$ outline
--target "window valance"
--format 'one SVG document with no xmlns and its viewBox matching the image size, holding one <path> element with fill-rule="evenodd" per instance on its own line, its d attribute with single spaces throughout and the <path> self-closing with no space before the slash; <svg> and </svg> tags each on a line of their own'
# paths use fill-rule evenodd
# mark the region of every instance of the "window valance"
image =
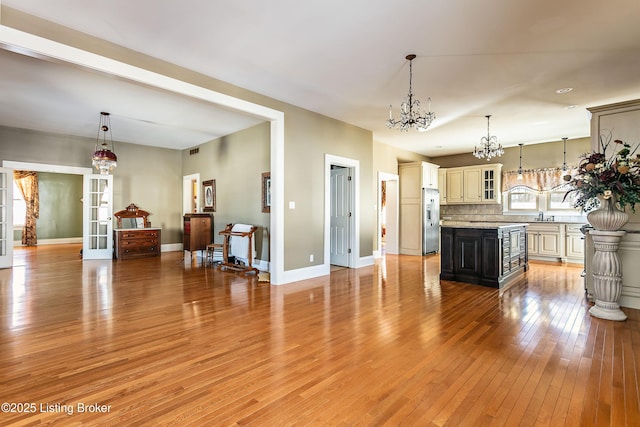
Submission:
<svg viewBox="0 0 640 427">
<path fill-rule="evenodd" d="M 502 191 L 504 192 L 518 186 L 525 186 L 536 191 L 541 191 L 550 190 L 564 184 L 563 176 L 567 174 L 573 175 L 575 171 L 571 169 L 563 172 L 562 168 L 544 168 L 542 169 L 534 169 L 524 170 L 522 179 L 517 179 L 518 173 L 516 170 L 503 172 L 502 183 Z"/>
</svg>

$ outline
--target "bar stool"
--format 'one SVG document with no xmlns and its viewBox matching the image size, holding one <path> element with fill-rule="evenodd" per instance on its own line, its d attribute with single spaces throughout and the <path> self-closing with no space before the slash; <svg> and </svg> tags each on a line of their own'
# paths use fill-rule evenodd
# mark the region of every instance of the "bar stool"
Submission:
<svg viewBox="0 0 640 427">
<path fill-rule="evenodd" d="M 205 265 L 210 263 L 214 264 L 217 262 L 223 262 L 223 244 L 211 243 L 206 246 L 206 259 Z"/>
</svg>

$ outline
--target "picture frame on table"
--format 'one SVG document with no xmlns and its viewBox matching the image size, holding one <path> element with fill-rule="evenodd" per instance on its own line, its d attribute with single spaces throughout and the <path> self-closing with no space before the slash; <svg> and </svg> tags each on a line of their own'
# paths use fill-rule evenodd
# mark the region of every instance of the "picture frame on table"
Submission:
<svg viewBox="0 0 640 427">
<path fill-rule="evenodd" d="M 216 184 L 215 179 L 211 179 L 213 180 L 202 181 L 203 189 L 203 212 L 216 212 Z"/>
<path fill-rule="evenodd" d="M 270 213 L 271 199 L 271 183 L 270 172 L 262 173 L 262 213 Z"/>
</svg>

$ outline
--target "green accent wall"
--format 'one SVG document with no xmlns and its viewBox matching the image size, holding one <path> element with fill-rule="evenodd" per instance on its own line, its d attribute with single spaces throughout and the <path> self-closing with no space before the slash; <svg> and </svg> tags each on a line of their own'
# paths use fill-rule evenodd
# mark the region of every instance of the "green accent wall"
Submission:
<svg viewBox="0 0 640 427">
<path fill-rule="evenodd" d="M 40 201 L 40 215 L 37 221 L 37 233 L 38 239 L 49 239 L 82 237 L 83 228 L 82 219 L 82 198 L 83 180 L 81 175 L 76 175 L 40 172 L 38 178 Z"/>
<path fill-rule="evenodd" d="M 82 175 L 77 175 L 39 172 L 38 177 L 40 204 L 40 215 L 36 223 L 38 240 L 47 239 L 82 238 L 82 224 Z M 22 241 L 22 230 L 14 230 L 14 241 Z"/>
</svg>

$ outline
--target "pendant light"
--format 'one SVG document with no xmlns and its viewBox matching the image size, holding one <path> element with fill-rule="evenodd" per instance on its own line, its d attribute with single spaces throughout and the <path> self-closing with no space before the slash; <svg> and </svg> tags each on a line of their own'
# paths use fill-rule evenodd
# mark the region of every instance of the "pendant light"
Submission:
<svg viewBox="0 0 640 427">
<path fill-rule="evenodd" d="M 567 137 L 562 137 L 563 143 L 563 164 L 562 168 L 563 174 L 563 179 L 567 180 L 566 176 L 569 176 L 568 169 L 566 161 L 566 151 Z"/>
<path fill-rule="evenodd" d="M 95 168 L 99 170 L 100 174 L 107 175 L 117 166 L 117 157 L 114 151 L 113 141 L 110 126 L 110 113 L 106 112 L 101 112 L 96 143 L 95 150 L 92 156 L 92 163 Z M 111 149 L 107 143 L 107 131 L 109 134 L 108 139 L 111 144 Z M 100 143 L 101 136 L 99 132 L 102 132 L 102 143 Z"/>
<path fill-rule="evenodd" d="M 517 171 L 517 179 L 522 181 L 523 177 L 522 158 L 522 149 L 524 144 L 523 143 L 519 143 L 520 150 L 519 163 L 519 167 Z"/>
</svg>

